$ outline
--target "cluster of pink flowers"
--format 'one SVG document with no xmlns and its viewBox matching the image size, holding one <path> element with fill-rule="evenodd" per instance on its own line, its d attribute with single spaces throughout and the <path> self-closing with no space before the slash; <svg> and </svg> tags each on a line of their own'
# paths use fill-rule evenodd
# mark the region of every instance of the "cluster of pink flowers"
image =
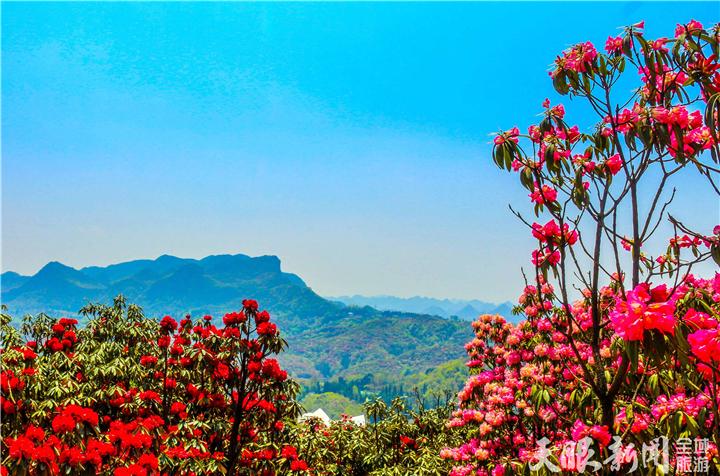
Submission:
<svg viewBox="0 0 720 476">
<path fill-rule="evenodd" d="M 568 224 L 564 222 L 562 230 L 556 220 L 550 220 L 544 226 L 537 223 L 533 223 L 532 228 L 532 233 L 534 237 L 538 239 L 541 243 L 545 243 L 551 246 L 559 246 L 564 243 L 571 245 L 575 244 L 578 238 L 578 234 L 576 230 L 570 230 Z"/>
<path fill-rule="evenodd" d="M 676 297 L 671 296 L 666 285 L 661 285 L 651 288 L 647 283 L 642 283 L 634 289 L 628 292 L 624 300 L 618 297 L 615 308 L 610 314 L 610 319 L 616 334 L 627 341 L 642 340 L 645 331 L 654 329 L 666 334 L 674 334 L 676 322 L 674 314 Z"/>
<path fill-rule="evenodd" d="M 577 230 L 570 230 L 569 225 L 565 222 L 561 228 L 555 220 L 550 220 L 544 226 L 533 222 L 532 229 L 532 234 L 540 243 L 540 249 L 533 250 L 532 255 L 532 263 L 539 268 L 545 264 L 552 266 L 556 266 L 561 260 L 561 255 L 559 248 L 566 245 L 573 246 L 577 241 L 579 236 Z"/>
<path fill-rule="evenodd" d="M 619 55 L 622 54 L 623 46 L 623 36 L 618 36 L 616 37 L 608 37 L 605 44 L 605 51 L 609 54 Z"/>
<path fill-rule="evenodd" d="M 675 39 L 683 35 L 692 35 L 700 33 L 703 29 L 703 26 L 700 22 L 693 19 L 686 24 L 677 24 L 675 31 Z"/>
<path fill-rule="evenodd" d="M 702 363 L 715 365 L 720 359 L 720 324 L 718 320 L 719 316 L 690 307 L 686 312 L 682 320 L 691 331 L 687 337 L 692 352 Z M 716 273 L 713 280 L 703 280 L 690 276 L 680 291 L 688 294 L 688 286 L 692 286 L 692 293 L 698 295 L 705 295 L 716 304 L 720 302 L 720 274 Z M 710 366 L 701 364 L 703 373 L 708 379 L 716 379 L 720 377 Z"/>
<path fill-rule="evenodd" d="M 597 57 L 597 52 L 594 46 L 591 42 L 583 42 L 575 45 L 561 54 L 555 61 L 557 67 L 556 72 L 551 74 L 555 74 L 559 70 L 567 70 L 579 73 L 585 73 L 593 68 L 593 63 Z"/>
<path fill-rule="evenodd" d="M 519 130 L 517 127 L 513 127 L 513 128 L 500 134 L 495 137 L 493 141 L 495 145 L 500 145 L 508 141 L 518 143 Z"/>
<path fill-rule="evenodd" d="M 579 441 L 584 438 L 589 436 L 599 443 L 600 447 L 608 447 L 612 438 L 608 426 L 594 425 L 588 425 L 577 419 L 573 425 L 571 431 L 571 435 L 574 441 Z"/>
<path fill-rule="evenodd" d="M 703 328 L 696 331 L 688 336 L 688 341 L 694 354 L 703 362 L 720 361 L 720 330 L 717 325 L 717 320 L 712 328 Z"/>
<path fill-rule="evenodd" d="M 550 436 L 556 435 L 560 441 L 569 440 L 572 436 L 569 431 L 558 432 L 552 429 L 554 423 L 567 412 L 568 406 L 558 391 L 568 380 L 563 377 L 563 371 L 572 374 L 581 370 L 567 361 L 569 349 L 567 345 L 553 342 L 554 330 L 564 327 L 545 303 L 550 303 L 554 291 L 548 283 L 526 287 L 520 303 L 528 312 L 537 316 L 551 316 L 526 322 L 516 326 L 508 323 L 502 317 L 486 315 L 480 317 L 473 325 L 477 336 L 467 347 L 470 359 L 468 365 L 481 371 L 469 378 L 465 386 L 458 395 L 460 406 L 448 423 L 450 427 L 476 426 L 478 437 L 459 447 L 443 450 L 441 456 L 459 463 L 453 470 L 452 475 L 479 474 L 506 474 L 507 460 L 516 457 L 529 461 L 532 457 L 536 441 L 541 435 L 528 430 L 522 423 L 526 418 L 539 418 Z M 548 391 L 548 398 L 538 407 L 533 403 L 538 387 Z M 571 392 L 569 385 L 563 392 Z M 597 431 L 597 436 L 605 436 Z"/>
<path fill-rule="evenodd" d="M 452 475 L 492 474 L 496 467 L 508 468 L 508 461 L 533 462 L 539 438 L 547 437 L 557 455 L 569 443 L 589 437 L 601 452 L 608 451 L 613 434 L 629 432 L 640 439 L 648 437 L 667 421 L 664 417 L 680 413 L 697 419 L 706 414 L 704 424 L 713 425 L 715 420 L 706 413 L 712 407 L 720 375 L 708 376 L 715 383 L 696 391 L 683 389 L 670 396 L 645 397 L 653 393 L 647 388 L 638 395 L 630 395 L 618 401 L 612 428 L 596 423 L 591 407 L 577 405 L 576 396 L 590 391 L 580 361 L 594 366 L 601 359 L 602 365 L 615 372 L 620 361 L 615 340 L 640 341 L 646 332 L 656 332 L 660 335 L 673 335 L 682 325 L 690 329 L 691 362 L 697 374 L 703 374 L 702 362 L 720 360 L 720 344 L 717 315 L 720 310 L 720 273 L 712 279 L 705 280 L 690 276 L 673 290 L 665 285 L 652 286 L 643 283 L 623 295 L 619 275 L 609 286 L 601 287 L 599 307 L 603 315 L 600 324 L 608 331 L 601 335 L 599 352 L 595 353 L 585 333 L 593 327 L 588 290 L 584 293 L 587 297 L 572 305 L 572 322 L 568 322 L 562 311 L 553 304 L 557 298 L 553 287 L 540 275 L 536 284 L 526 286 L 519 300 L 519 307 L 529 319 L 514 326 L 499 316 L 484 315 L 472 324 L 477 336 L 465 346 L 469 357 L 468 365 L 474 372 L 458 395 L 460 405 L 447 425 L 454 428 L 473 427 L 475 438 L 460 446 L 443 450 L 441 456 L 456 463 Z M 658 376 L 657 364 L 651 364 L 646 356 L 640 356 L 636 371 L 638 376 Z M 708 304 L 713 311 L 704 313 L 694 308 L 697 298 Z M 617 463 L 622 467 L 632 465 L 632 455 L 624 454 Z M 560 461 L 562 469 L 574 471 L 573 460 Z M 632 414 L 625 410 L 634 406 Z"/>
<path fill-rule="evenodd" d="M 687 274 L 688 265 L 711 256 L 720 263 L 720 225 L 709 236 L 695 234 L 678 225 L 685 234 L 671 239 L 666 253 L 652 259 L 641 250 L 652 233 L 635 233 L 631 239 L 608 230 L 608 220 L 623 217 L 616 211 L 630 185 L 652 168 L 696 166 L 704 176 L 713 172 L 704 159 L 717 156 L 718 111 L 714 95 L 720 91 L 720 63 L 717 58 L 720 24 L 708 30 L 694 20 L 676 28 L 675 38 L 645 39 L 643 22 L 627 27 L 622 35 L 608 37 L 603 55 L 589 42 L 574 45 L 557 57 L 551 76 L 557 92 L 587 99 L 601 121 L 587 134 L 566 122 L 564 107 L 543 101 L 544 117 L 521 136 L 517 127 L 496 138 L 492 158 L 501 169 L 517 172 L 520 183 L 527 189 L 536 216 L 547 213 L 554 219 L 533 223 L 530 230 L 540 245 L 532 252 L 535 282 L 527 285 L 514 311 L 528 318 L 513 326 L 498 318 L 483 315 L 474 325 L 476 338 L 466 346 L 472 375 L 458 396 L 460 404 L 448 424 L 457 428 L 472 427 L 473 441 L 442 453 L 456 463 L 455 475 L 488 474 L 498 465 L 522 472 L 539 458 L 537 450 L 540 439 L 554 455 L 571 443 L 590 438 L 594 452 L 607 462 L 613 435 L 627 436 L 636 447 L 658 435 L 716 435 L 720 424 L 716 413 L 720 401 L 720 274 L 706 281 Z M 592 289 L 580 289 L 581 299 L 571 301 L 574 290 L 565 266 L 557 268 L 566 254 L 576 258 L 572 245 L 581 238 L 567 225 L 588 216 L 602 229 L 599 211 L 610 194 L 611 208 L 605 218 L 606 239 L 632 252 L 632 256 L 615 257 L 618 268 L 605 287 L 597 281 L 612 272 L 603 264 L 586 274 L 576 259 L 576 276 Z M 611 103 L 610 92 L 630 64 L 638 68 L 640 84 L 628 102 Z M 638 452 L 623 442 L 613 461 L 621 473 L 629 469 Z M 559 457 L 554 462 L 567 472 L 582 472 L 575 459 Z M 621 263 L 630 258 L 633 262 L 632 285 L 627 287 Z M 563 286 L 557 296 L 547 280 L 551 272 Z M 707 454 L 718 464 L 717 449 L 712 444 Z M 693 258 L 681 260 L 681 249 L 693 253 Z M 521 139 L 527 140 L 533 152 L 526 152 Z"/>
<path fill-rule="evenodd" d="M 550 186 L 546 184 L 540 186 L 536 182 L 534 191 L 529 195 L 533 203 L 537 203 L 539 205 L 543 205 L 547 203 L 555 202 L 557 199 L 557 190 Z"/>
</svg>

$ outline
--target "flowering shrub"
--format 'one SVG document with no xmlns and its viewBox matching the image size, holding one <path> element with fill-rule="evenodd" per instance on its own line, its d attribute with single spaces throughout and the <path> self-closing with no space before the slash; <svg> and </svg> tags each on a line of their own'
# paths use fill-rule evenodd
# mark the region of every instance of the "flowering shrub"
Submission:
<svg viewBox="0 0 720 476">
<path fill-rule="evenodd" d="M 144 317 L 139 307 L 126 305 L 120 296 L 112 306 L 89 306 L 80 311 L 91 320 L 80 330 L 75 319 L 26 318 L 19 334 L 10 324 L 10 317 L 3 314 L 1 393 L 2 417 L 2 474 L 23 475 L 85 474 L 136 475 L 256 474 L 301 473 L 308 469 L 293 447 L 286 444 L 285 420 L 298 415 L 294 397 L 298 389 L 272 357 L 286 346 L 268 312 L 259 310 L 257 302 L 245 299 L 242 310 L 224 315 L 222 328 L 213 324 L 210 315 L 193 321 L 189 316 L 178 322 L 166 315 L 160 322 Z"/>
<path fill-rule="evenodd" d="M 706 343 L 719 344 L 716 339 L 704 340 L 705 332 L 717 332 L 720 313 L 720 273 L 712 281 L 689 277 L 669 296 L 664 286 L 652 290 L 665 302 L 644 314 L 647 319 L 657 311 L 660 322 L 671 322 L 671 332 L 644 327 L 642 321 L 629 323 L 624 337 L 615 329 L 601 339 L 599 352 L 595 354 L 591 344 L 583 341 L 587 334 L 581 327 L 587 323 L 590 299 L 585 298 L 573 304 L 572 311 L 580 326 L 569 325 L 556 309 L 540 310 L 535 317 L 514 325 L 497 316 L 484 315 L 473 324 L 477 337 L 466 346 L 470 357 L 468 364 L 475 371 L 459 394 L 460 408 L 449 422 L 450 427 L 476 427 L 473 438 L 457 448 L 443 450 L 442 456 L 464 464 L 456 467 L 455 474 L 468 474 L 468 467 L 480 466 L 501 474 L 513 474 L 519 467 L 533 462 L 539 439 L 547 437 L 559 451 L 569 441 L 579 441 L 588 435 L 597 443 L 596 453 L 605 459 L 613 452 L 609 449 L 613 434 L 619 436 L 627 447 L 639 448 L 659 436 L 688 436 L 709 438 L 708 459 L 720 465 L 717 452 L 719 374 L 716 366 L 703 363 L 720 356 L 708 357 Z M 576 350 L 587 366 L 601 365 L 615 373 L 619 366 L 618 351 L 639 333 L 654 350 L 639 353 L 619 390 L 614 405 L 616 411 L 612 425 L 602 425 L 602 411 L 590 383 L 584 380 L 582 364 L 575 357 Z M 533 284 L 527 287 L 521 299 L 524 306 L 535 306 L 539 298 L 553 301 L 555 289 L 546 282 L 539 291 Z M 600 289 L 607 304 L 621 300 L 618 283 Z M 615 305 L 610 315 L 620 314 L 621 305 Z M 606 316 L 603 322 L 609 329 L 614 326 Z M 643 283 L 635 293 L 648 292 Z M 555 461 L 561 469 L 570 470 L 560 462 Z M 573 333 L 573 344 L 566 336 Z"/>
<path fill-rule="evenodd" d="M 445 423 L 454 405 L 450 403 L 428 410 L 418 401 L 418 410 L 414 411 L 407 408 L 404 399 L 397 397 L 388 405 L 381 399 L 365 402 L 365 412 L 369 419 L 368 426 L 358 426 L 347 418 L 333 422 L 328 428 L 318 421 L 310 420 L 292 427 L 290 431 L 293 436 L 292 442 L 298 449 L 299 454 L 314 470 L 315 475 L 371 475 L 375 476 L 390 475 L 404 476 L 409 474 L 436 475 L 447 475 L 451 465 L 439 457 L 440 450 L 447 445 L 458 444 L 462 441 L 462 430 L 445 429 Z"/>
<path fill-rule="evenodd" d="M 573 46 L 558 57 L 550 74 L 557 92 L 586 100 L 599 121 L 589 134 L 566 122 L 565 107 L 544 101 L 545 117 L 523 135 L 516 126 L 494 138 L 493 159 L 500 168 L 517 173 L 542 224 L 521 218 L 539 243 L 530 258 L 534 270 L 515 310 L 527 318 L 515 326 L 496 316 L 482 316 L 474 325 L 476 337 L 467 347 L 472 374 L 459 395 L 460 405 L 447 425 L 469 431 L 469 438 L 460 445 L 443 449 L 441 455 L 454 463 L 453 476 L 526 474 L 532 469 L 540 472 L 623 474 L 639 469 L 638 473 L 653 474 L 693 472 L 679 455 L 640 469 L 638 460 L 646 464 L 643 446 L 663 436 L 674 442 L 690 438 L 708 442 L 693 456 L 702 457 L 713 471 L 720 472 L 720 394 L 720 274 L 704 281 L 690 273 L 692 266 L 711 257 L 720 265 L 720 225 L 709 234 L 696 233 L 666 212 L 675 194 L 665 192 L 666 185 L 681 169 L 696 170 L 718 194 L 720 105 L 719 25 L 708 30 L 696 21 L 678 25 L 674 38 L 645 39 L 642 22 L 628 27 L 622 36 L 608 38 L 603 54 L 588 42 Z M 653 236 L 666 217 L 675 231 L 665 251 L 652 257 Z M 613 87 L 627 82 L 626 67 L 639 71 L 640 85 L 627 97 L 620 97 Z"/>
</svg>

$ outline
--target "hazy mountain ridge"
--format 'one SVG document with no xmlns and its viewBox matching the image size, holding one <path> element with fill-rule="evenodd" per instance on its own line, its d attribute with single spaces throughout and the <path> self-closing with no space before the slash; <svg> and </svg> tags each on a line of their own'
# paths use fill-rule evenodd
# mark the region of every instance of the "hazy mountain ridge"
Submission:
<svg viewBox="0 0 720 476">
<path fill-rule="evenodd" d="M 352 306 L 369 306 L 379 310 L 406 312 L 434 315 L 446 318 L 455 316 L 463 320 L 472 321 L 482 314 L 499 314 L 508 319 L 514 319 L 511 311 L 513 304 L 508 302 L 498 304 L 479 300 L 441 299 L 419 296 L 404 298 L 389 295 L 369 296 L 354 295 L 352 296 L 345 296 L 329 297 L 330 300 Z"/>
<path fill-rule="evenodd" d="M 16 315 L 41 312 L 74 314 L 89 301 L 108 301 L 118 294 L 124 294 L 128 301 L 140 304 L 149 314 L 197 313 L 203 311 L 226 312 L 230 303 L 234 310 L 244 298 L 252 296 L 262 302 L 263 298 L 275 304 L 278 311 L 287 310 L 283 303 L 274 298 L 274 294 L 281 293 L 283 287 L 294 287 L 315 305 L 328 309 L 337 307 L 319 297 L 303 284 L 299 277 L 281 271 L 279 258 L 272 256 L 252 257 L 239 255 L 215 255 L 200 259 L 188 259 L 164 255 L 154 260 L 138 260 L 102 267 L 87 267 L 78 270 L 57 262 L 50 262 L 33 276 L 21 276 L 14 272 L 3 273 L 0 279 L 3 303 Z M 273 293 L 268 293 L 269 288 L 276 288 Z"/>
<path fill-rule="evenodd" d="M 148 316 L 159 317 L 167 314 L 178 318 L 189 312 L 196 317 L 206 314 L 214 315 L 218 324 L 223 314 L 239 308 L 243 298 L 254 298 L 273 315 L 290 347 L 281 359 L 295 375 L 305 378 L 321 378 L 369 373 L 392 375 L 409 369 L 416 371 L 427 369 L 464 355 L 463 344 L 473 337 L 469 325 L 432 315 L 396 311 L 382 311 L 369 307 L 350 307 L 320 297 L 296 275 L 282 271 L 280 259 L 275 256 L 250 257 L 239 255 L 213 255 L 198 260 L 164 255 L 154 260 L 147 259 L 124 262 L 103 267 L 95 266 L 76 269 L 57 262 L 49 263 L 33 276 L 24 276 L 11 272 L 0 274 L 1 297 L 11 315 L 18 318 L 25 314 L 47 313 L 53 316 L 74 315 L 89 302 L 110 303 L 116 295 L 123 294 L 128 302 L 140 305 Z"/>
</svg>

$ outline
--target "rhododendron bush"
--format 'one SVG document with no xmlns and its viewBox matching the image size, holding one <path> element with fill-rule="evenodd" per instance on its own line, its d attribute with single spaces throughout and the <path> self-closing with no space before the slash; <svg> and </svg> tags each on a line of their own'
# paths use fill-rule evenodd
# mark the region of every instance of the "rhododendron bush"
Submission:
<svg viewBox="0 0 720 476">
<path fill-rule="evenodd" d="M 268 312 L 258 310 L 257 301 L 244 300 L 242 310 L 226 314 L 218 327 L 209 315 L 193 321 L 189 316 L 178 322 L 169 316 L 157 321 L 144 317 L 140 309 L 117 298 L 113 306 L 91 305 L 80 311 L 91 319 L 81 330 L 76 319 L 51 319 L 44 315 L 26 318 L 19 332 L 9 325 L 10 316 L 2 315 L 2 474 L 27 475 L 78 474 L 144 475 L 163 474 L 283 474 L 307 471 L 307 464 L 298 457 L 294 447 L 287 446 L 283 419 L 294 418 L 298 412 L 293 399 L 298 389 L 273 357 L 286 346 Z"/>
<path fill-rule="evenodd" d="M 476 338 L 466 346 L 472 375 L 459 395 L 460 405 L 447 425 L 468 429 L 470 436 L 462 445 L 444 448 L 441 455 L 454 463 L 453 475 L 497 475 L 561 472 L 617 474 L 719 473 L 720 469 L 720 323 L 720 275 L 711 272 L 703 279 L 692 274 L 700 262 L 720 264 L 720 229 L 694 231 L 682 221 L 682 209 L 669 212 L 675 193 L 670 186 L 676 173 L 696 174 L 695 184 L 707 184 L 713 216 L 717 210 L 720 115 L 719 26 L 705 28 L 697 21 L 677 25 L 673 38 L 646 39 L 643 22 L 630 26 L 620 36 L 608 38 L 602 52 L 589 42 L 576 45 L 558 55 L 550 75 L 556 91 L 584 104 L 595 116 L 595 127 L 572 124 L 564 106 L 545 100 L 543 118 L 523 135 L 516 126 L 494 138 L 493 159 L 499 167 L 517 175 L 528 194 L 536 219 L 531 221 L 515 211 L 538 243 L 528 257 L 533 267 L 516 310 L 526 318 L 515 326 L 496 316 L 482 316 L 474 325 Z M 670 447 L 659 460 L 647 461 L 644 445 L 664 443 Z M 693 465 L 680 456 L 682 441 L 705 441 L 705 445 L 690 447 Z M 669 241 L 655 233 L 666 228 L 674 231 Z M 707 462 L 705 469 L 693 466 L 700 459 Z"/>
<path fill-rule="evenodd" d="M 408 409 L 405 398 L 397 397 L 389 405 L 379 398 L 365 402 L 365 412 L 369 420 L 368 425 L 357 425 L 346 417 L 327 426 L 315 418 L 291 428 L 292 442 L 298 449 L 299 454 L 313 469 L 315 475 L 339 475 L 405 476 L 409 474 L 432 476 L 447 475 L 451 464 L 440 457 L 440 449 L 451 444 L 459 444 L 462 440 L 462 429 L 447 429 L 444 424 L 454 407 L 453 400 L 448 400 L 444 405 L 438 402 L 436 407 L 427 410 L 421 398 L 416 395 L 415 402 L 416 410 Z"/>
</svg>

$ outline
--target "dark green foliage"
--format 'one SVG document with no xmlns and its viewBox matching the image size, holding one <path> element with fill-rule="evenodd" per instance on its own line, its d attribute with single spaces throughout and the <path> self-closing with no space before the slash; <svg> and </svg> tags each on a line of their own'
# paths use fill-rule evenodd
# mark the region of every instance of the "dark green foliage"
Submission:
<svg viewBox="0 0 720 476">
<path fill-rule="evenodd" d="M 419 400 L 410 405 L 402 398 L 396 398 L 389 405 L 379 398 L 366 403 L 365 410 L 368 420 L 367 426 L 358 426 L 348 421 L 336 421 L 328 428 L 318 422 L 311 421 L 292 426 L 290 430 L 301 458 L 307 461 L 317 474 L 323 476 L 336 476 L 369 475 L 380 476 L 420 474 L 429 476 L 448 474 L 451 465 L 439 456 L 443 448 L 459 444 L 465 435 L 460 430 L 447 428 L 445 423 L 455 407 L 453 401 L 428 411 Z"/>
</svg>

